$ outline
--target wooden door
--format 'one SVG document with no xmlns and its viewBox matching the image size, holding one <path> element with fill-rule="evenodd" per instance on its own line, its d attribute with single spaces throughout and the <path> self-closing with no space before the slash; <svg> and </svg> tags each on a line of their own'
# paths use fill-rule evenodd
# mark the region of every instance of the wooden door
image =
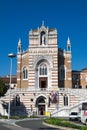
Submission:
<svg viewBox="0 0 87 130">
<path fill-rule="evenodd" d="M 47 77 L 40 77 L 39 80 L 39 87 L 42 88 L 47 88 L 48 82 L 47 81 Z"/>
</svg>

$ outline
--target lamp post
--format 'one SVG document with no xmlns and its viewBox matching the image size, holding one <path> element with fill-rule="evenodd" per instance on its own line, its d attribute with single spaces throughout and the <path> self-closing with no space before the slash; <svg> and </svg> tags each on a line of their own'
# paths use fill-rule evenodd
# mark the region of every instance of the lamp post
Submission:
<svg viewBox="0 0 87 130">
<path fill-rule="evenodd" d="M 10 57 L 10 79 L 9 92 L 9 98 L 8 111 L 8 119 L 10 119 L 10 105 L 11 93 L 11 81 L 12 69 L 12 60 L 15 56 L 16 58 L 16 55 L 12 53 L 10 53 L 11 54 L 8 54 L 9 59 Z"/>
</svg>

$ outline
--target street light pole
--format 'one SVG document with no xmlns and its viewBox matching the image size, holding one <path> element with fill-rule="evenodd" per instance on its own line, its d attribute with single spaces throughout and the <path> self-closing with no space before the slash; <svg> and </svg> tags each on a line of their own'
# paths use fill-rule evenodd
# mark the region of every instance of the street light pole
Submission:
<svg viewBox="0 0 87 130">
<path fill-rule="evenodd" d="M 10 78 L 9 91 L 9 98 L 8 111 L 8 119 L 10 119 L 10 106 L 11 94 L 11 81 L 12 69 L 12 58 L 16 57 L 16 55 L 12 53 L 11 53 L 9 54 L 8 55 L 9 59 L 10 57 Z"/>
</svg>

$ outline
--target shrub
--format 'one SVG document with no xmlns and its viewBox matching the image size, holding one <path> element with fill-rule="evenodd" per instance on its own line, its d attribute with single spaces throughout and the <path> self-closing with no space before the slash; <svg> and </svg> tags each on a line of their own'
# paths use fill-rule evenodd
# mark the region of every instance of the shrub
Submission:
<svg viewBox="0 0 87 130">
<path fill-rule="evenodd" d="M 28 117 L 26 116 L 12 116 L 9 118 L 14 119 L 23 119 Z"/>
<path fill-rule="evenodd" d="M 6 116 L 0 116 L 0 119 L 8 119 L 8 117 Z"/>
<path fill-rule="evenodd" d="M 10 116 L 10 119 L 20 119 L 29 118 L 27 116 Z M 1 119 L 8 119 L 8 116 L 0 116 Z"/>
</svg>

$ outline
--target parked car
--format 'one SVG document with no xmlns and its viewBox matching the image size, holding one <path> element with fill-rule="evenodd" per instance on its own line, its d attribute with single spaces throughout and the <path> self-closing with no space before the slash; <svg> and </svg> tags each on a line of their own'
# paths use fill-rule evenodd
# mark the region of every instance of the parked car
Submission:
<svg viewBox="0 0 87 130">
<path fill-rule="evenodd" d="M 79 117 L 77 112 L 71 112 L 69 116 L 69 120 L 78 120 Z"/>
</svg>

